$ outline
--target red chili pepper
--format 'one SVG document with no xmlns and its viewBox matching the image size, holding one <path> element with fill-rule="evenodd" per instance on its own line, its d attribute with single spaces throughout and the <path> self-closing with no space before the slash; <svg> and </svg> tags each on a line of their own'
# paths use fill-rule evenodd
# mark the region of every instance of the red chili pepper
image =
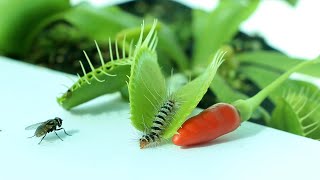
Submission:
<svg viewBox="0 0 320 180">
<path fill-rule="evenodd" d="M 175 145 L 184 146 L 192 145 L 197 144 L 204 143 L 217 138 L 218 137 L 234 130 L 239 126 L 241 122 L 239 114 L 234 106 L 224 103 L 218 103 L 208 108 L 197 115 L 187 120 L 178 131 L 178 134 L 174 135 L 172 140 Z"/>
<path fill-rule="evenodd" d="M 241 122 L 248 120 L 251 116 L 253 112 L 261 103 L 274 89 L 278 87 L 294 72 L 308 65 L 320 62 L 320 58 L 312 61 L 307 61 L 300 63 L 289 70 L 282 75 L 277 79 L 254 96 L 248 99 L 244 100 L 238 100 L 230 104 L 222 103 L 217 104 L 210 107 L 199 114 L 187 120 L 178 131 L 178 134 L 174 135 L 172 140 L 174 144 L 181 146 L 185 146 L 203 143 L 213 140 L 220 136 L 230 132 L 234 130 L 239 126 Z"/>
</svg>

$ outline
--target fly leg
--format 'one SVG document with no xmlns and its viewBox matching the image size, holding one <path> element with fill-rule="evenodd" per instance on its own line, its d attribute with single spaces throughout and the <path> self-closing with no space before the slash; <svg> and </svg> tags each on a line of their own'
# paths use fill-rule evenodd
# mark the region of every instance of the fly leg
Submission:
<svg viewBox="0 0 320 180">
<path fill-rule="evenodd" d="M 64 140 L 55 132 L 57 131 L 54 131 L 57 137 L 62 141 Z"/>
<path fill-rule="evenodd" d="M 27 138 L 31 138 L 37 135 L 33 135 L 33 136 Z"/>
<path fill-rule="evenodd" d="M 46 137 L 47 133 L 42 137 L 42 138 L 38 144 L 40 145 L 40 144 L 45 137 Z M 34 136 L 35 136 L 35 135 L 34 134 Z M 32 135 L 32 137 L 33 137 L 33 136 Z"/>
<path fill-rule="evenodd" d="M 62 128 L 58 128 L 60 129 L 56 129 L 56 131 L 61 130 L 63 130 L 66 135 L 73 136 L 69 134 L 64 130 L 66 129 Z"/>
</svg>

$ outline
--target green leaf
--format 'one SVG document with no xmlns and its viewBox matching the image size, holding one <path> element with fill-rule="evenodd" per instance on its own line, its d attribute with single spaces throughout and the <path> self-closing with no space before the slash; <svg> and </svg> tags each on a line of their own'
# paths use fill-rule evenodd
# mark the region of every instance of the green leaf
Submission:
<svg viewBox="0 0 320 180">
<path fill-rule="evenodd" d="M 298 0 L 285 0 L 286 2 L 292 6 L 296 6 L 296 5 L 298 2 Z"/>
<path fill-rule="evenodd" d="M 269 85 L 281 75 L 280 73 L 257 66 L 249 65 L 251 66 L 242 66 L 240 69 L 241 73 L 243 74 L 261 89 L 262 89 Z M 309 83 L 302 81 L 300 81 L 288 79 L 279 87 L 273 91 L 270 95 L 271 100 L 275 102 L 278 97 L 278 96 L 282 96 L 284 88 L 285 89 L 292 89 L 296 90 L 299 89 L 304 86 L 308 86 Z"/>
<path fill-rule="evenodd" d="M 319 89 L 314 85 L 307 82 L 300 81 L 296 81 L 296 89 L 292 88 L 288 89 L 286 94 L 281 98 L 281 101 L 276 101 L 276 107 L 272 115 L 271 122 L 268 124 L 272 127 L 300 135 L 318 140 L 320 140 L 320 113 L 318 110 L 320 106 L 320 100 Z"/>
<path fill-rule="evenodd" d="M 171 30 L 170 28 L 164 25 L 162 25 L 160 30 L 159 33 L 159 46 L 158 44 L 159 49 L 160 49 L 176 63 L 180 71 L 186 71 L 189 65 L 188 62 L 189 62 L 187 57 L 179 44 L 175 35 Z"/>
<path fill-rule="evenodd" d="M 274 70 L 286 71 L 286 70 L 291 68 L 302 62 L 303 59 L 289 57 L 281 53 L 270 51 L 253 51 L 255 52 L 251 52 L 239 54 L 234 58 L 238 59 L 241 63 L 243 63 L 262 66 L 269 68 L 276 69 Z M 320 64 L 315 64 L 312 66 L 308 66 L 307 68 L 303 68 L 297 71 L 297 72 L 312 76 L 319 77 L 320 77 Z"/>
<path fill-rule="evenodd" d="M 182 49 L 178 43 L 175 36 L 169 27 L 162 23 L 158 23 L 157 28 L 159 39 L 158 47 L 157 47 L 159 52 L 161 53 L 158 57 L 163 57 L 160 55 L 165 54 L 165 57 L 170 59 L 167 59 L 160 59 L 162 65 L 163 63 L 162 62 L 171 59 L 172 60 L 176 63 L 180 71 L 183 71 L 187 69 L 188 65 L 188 60 Z M 117 33 L 116 39 L 120 41 L 126 36 L 127 39 L 133 39 L 137 40 L 139 37 L 140 31 L 140 27 L 135 27 L 131 28 L 125 29 Z M 151 26 L 146 26 L 144 31 L 149 32 Z M 170 68 L 169 71 L 171 70 Z"/>
<path fill-rule="evenodd" d="M 31 46 L 32 42 L 37 34 L 41 29 L 45 25 L 47 25 L 48 21 L 51 17 L 64 11 L 70 8 L 70 4 L 68 0 L 56 0 L 52 1 L 34 0 L 2 0 L 0 3 L 0 20 L 1 24 L 0 33 L 0 54 L 13 54 L 22 56 L 27 53 Z"/>
<path fill-rule="evenodd" d="M 250 65 L 246 66 L 241 66 L 239 70 L 244 75 L 261 89 L 262 89 L 269 85 L 281 75 L 280 73 L 273 71 L 271 71 L 262 67 Z M 275 101 L 276 96 L 279 96 L 282 92 L 281 88 L 284 86 L 286 86 L 288 80 L 285 81 L 280 88 L 276 88 L 270 95 L 272 101 Z"/>
<path fill-rule="evenodd" d="M 141 24 L 141 22 L 143 19 L 137 16 L 133 15 L 133 14 L 121 9 L 120 7 L 116 6 L 106 6 L 101 8 L 101 12 L 105 12 L 103 13 L 105 17 L 108 17 L 108 19 L 114 19 L 117 23 L 122 25 L 124 27 L 133 27 Z M 116 19 L 113 17 L 117 17 Z"/>
<path fill-rule="evenodd" d="M 246 66 L 241 66 L 240 70 L 242 74 L 243 74 L 261 89 L 262 89 L 269 85 L 281 75 L 280 73 L 266 69 L 262 67 L 250 65 Z M 276 102 L 278 97 L 282 96 L 284 92 L 284 89 L 290 89 L 295 90 L 302 89 L 300 88 L 306 86 L 310 86 L 308 82 L 295 80 L 287 79 L 282 85 L 274 90 L 269 96 L 270 100 L 275 103 Z"/>
<path fill-rule="evenodd" d="M 232 0 L 224 0 L 220 1 L 218 7 L 213 11 L 209 13 L 206 13 L 200 10 L 194 10 L 193 15 L 193 31 L 195 39 L 194 54 L 193 61 L 193 65 L 196 66 L 204 67 L 208 65 L 210 61 L 209 57 L 211 53 L 217 51 L 221 45 L 230 41 L 238 30 L 240 24 L 252 14 L 255 10 L 259 3 L 259 0 L 240 0 L 236 1 Z"/>
<path fill-rule="evenodd" d="M 239 99 L 247 99 L 247 96 L 244 94 L 231 88 L 223 78 L 218 74 L 216 74 L 215 78 L 214 78 L 212 83 L 210 85 L 210 89 L 217 97 L 221 102 L 231 103 Z"/>
<path fill-rule="evenodd" d="M 301 126 L 299 122 L 299 119 L 297 115 L 292 108 L 284 98 L 279 98 L 276 103 L 276 107 L 273 112 L 271 117 L 271 121 L 269 122 L 269 126 L 278 129 L 293 133 L 298 135 L 302 135 L 303 133 Z"/>
<path fill-rule="evenodd" d="M 108 37 L 114 38 L 117 33 L 123 29 L 131 27 L 135 27 L 139 25 L 141 21 L 140 19 L 133 16 L 130 16 L 126 13 L 119 9 L 115 7 L 109 7 L 104 9 L 100 9 L 89 5 L 90 4 L 83 3 L 73 8 L 66 12 L 61 16 L 57 17 L 57 19 L 62 19 L 68 22 L 80 30 L 84 34 L 93 39 L 99 41 L 106 41 Z"/>
</svg>

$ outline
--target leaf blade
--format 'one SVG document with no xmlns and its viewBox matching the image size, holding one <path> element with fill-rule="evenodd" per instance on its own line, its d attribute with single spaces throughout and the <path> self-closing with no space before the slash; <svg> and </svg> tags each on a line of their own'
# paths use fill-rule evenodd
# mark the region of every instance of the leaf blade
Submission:
<svg viewBox="0 0 320 180">
<path fill-rule="evenodd" d="M 194 20 L 193 27 L 193 31 L 195 39 L 195 44 L 193 61 L 193 65 L 196 66 L 204 67 L 208 65 L 210 60 L 208 58 L 212 52 L 217 51 L 223 43 L 229 42 L 236 32 L 237 32 L 239 25 L 253 13 L 259 4 L 259 0 L 242 0 L 238 1 L 228 0 L 220 1 L 220 2 L 217 8 L 213 11 L 209 13 L 205 13 L 198 10 L 194 10 L 193 16 Z"/>
<path fill-rule="evenodd" d="M 306 59 L 294 58 L 290 57 L 281 53 L 270 51 L 258 51 L 254 52 L 251 52 L 238 54 L 235 58 L 239 60 L 241 64 L 242 63 L 249 63 L 249 64 L 262 66 L 275 69 L 276 70 L 285 71 L 295 66 L 300 63 Z M 320 77 L 320 64 L 315 64 L 312 66 L 308 66 L 307 68 L 303 68 L 297 71 L 297 72 L 312 76 L 319 77 Z"/>
<path fill-rule="evenodd" d="M 282 130 L 299 135 L 302 135 L 303 133 L 301 126 L 299 122 L 299 119 L 297 115 L 285 99 L 281 98 L 279 98 L 276 103 L 277 105 L 273 112 L 272 113 L 271 119 L 269 123 L 269 127 L 270 126 L 277 129 Z"/>
</svg>

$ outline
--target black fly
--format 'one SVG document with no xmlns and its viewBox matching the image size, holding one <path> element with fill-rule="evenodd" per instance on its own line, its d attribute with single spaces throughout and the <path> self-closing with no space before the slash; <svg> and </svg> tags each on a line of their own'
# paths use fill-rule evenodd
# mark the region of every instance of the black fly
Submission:
<svg viewBox="0 0 320 180">
<path fill-rule="evenodd" d="M 66 132 L 64 128 L 60 127 L 62 126 L 62 119 L 58 117 L 53 118 L 55 119 L 50 119 L 46 121 L 34 124 L 29 126 L 24 129 L 29 130 L 36 128 L 36 130 L 33 136 L 31 137 L 28 138 L 30 138 L 34 137 L 34 136 L 39 137 L 43 136 L 39 143 L 37 144 L 40 144 L 47 134 L 47 133 L 54 132 L 55 132 L 55 133 L 59 139 L 63 141 L 59 135 L 56 132 L 56 131 L 63 130 L 65 134 L 71 136 L 71 135 Z"/>
</svg>

